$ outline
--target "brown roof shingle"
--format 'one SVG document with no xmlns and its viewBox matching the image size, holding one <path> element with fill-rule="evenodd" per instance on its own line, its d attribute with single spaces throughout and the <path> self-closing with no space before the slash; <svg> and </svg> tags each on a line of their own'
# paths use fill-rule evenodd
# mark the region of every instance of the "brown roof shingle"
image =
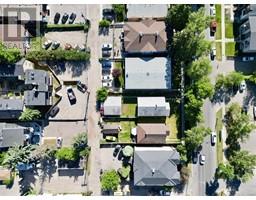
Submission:
<svg viewBox="0 0 256 200">
<path fill-rule="evenodd" d="M 166 44 L 167 38 L 165 28 L 165 22 L 163 21 L 158 21 L 151 19 L 146 19 L 139 22 L 129 22 L 125 23 L 124 28 L 124 47 L 126 52 L 161 52 L 166 51 Z"/>
</svg>

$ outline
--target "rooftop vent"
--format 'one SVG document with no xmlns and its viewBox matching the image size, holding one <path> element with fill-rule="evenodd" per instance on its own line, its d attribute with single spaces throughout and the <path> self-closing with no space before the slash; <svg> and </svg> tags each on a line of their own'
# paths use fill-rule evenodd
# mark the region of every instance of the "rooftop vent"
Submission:
<svg viewBox="0 0 256 200">
<path fill-rule="evenodd" d="M 148 72 L 145 74 L 148 76 L 151 74 Z"/>
<path fill-rule="evenodd" d="M 152 171 L 152 175 L 156 174 L 155 173 L 155 168 L 153 168 Z"/>
</svg>

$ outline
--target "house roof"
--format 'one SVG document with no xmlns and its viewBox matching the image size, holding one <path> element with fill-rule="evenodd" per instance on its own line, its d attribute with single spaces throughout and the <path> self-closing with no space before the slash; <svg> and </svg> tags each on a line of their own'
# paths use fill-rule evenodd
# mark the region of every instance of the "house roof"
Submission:
<svg viewBox="0 0 256 200">
<path fill-rule="evenodd" d="M 166 147 L 135 147 L 134 160 L 133 168 L 134 176 L 134 185 L 139 186 L 172 186 L 176 185 L 180 183 L 180 174 L 177 169 L 177 165 L 180 161 L 180 157 L 178 152 L 174 148 L 165 146 Z"/>
<path fill-rule="evenodd" d="M 24 76 L 23 64 L 25 60 L 26 59 L 23 59 L 18 62 L 14 64 L 2 64 L 0 68 L 0 77 L 13 77 Z"/>
<path fill-rule="evenodd" d="M 11 177 L 11 170 L 9 169 L 4 168 L 0 168 L 0 181 L 9 180 Z"/>
<path fill-rule="evenodd" d="M 143 140 L 149 136 L 166 136 L 167 134 L 168 129 L 166 125 L 163 123 L 139 123 L 141 124 L 137 124 L 137 129 L 136 127 L 137 135 L 137 143 L 143 143 Z M 157 144 L 157 141 L 156 142 Z"/>
<path fill-rule="evenodd" d="M 143 89 L 141 90 L 154 89 L 162 89 L 166 90 L 171 88 L 171 64 L 170 60 L 164 57 L 146 58 L 132 57 L 128 57 L 130 58 L 125 58 L 125 89 L 133 89 L 138 90 Z"/>
<path fill-rule="evenodd" d="M 108 96 L 104 103 L 104 115 L 121 115 L 121 110 L 122 112 L 121 107 L 122 101 L 121 96 Z"/>
<path fill-rule="evenodd" d="M 165 17 L 167 16 L 168 6 L 167 4 L 127 4 L 127 18 L 160 18 Z"/>
<path fill-rule="evenodd" d="M 250 39 L 250 50 L 256 50 L 256 16 L 249 16 L 249 21 L 251 34 Z"/>
<path fill-rule="evenodd" d="M 18 118 L 23 110 L 23 105 L 24 107 L 23 100 L 21 99 L 0 99 L 0 119 L 14 119 Z"/>
<path fill-rule="evenodd" d="M 119 132 L 119 125 L 113 124 L 105 124 L 102 131 L 103 134 L 118 134 Z"/>
<path fill-rule="evenodd" d="M 25 136 L 25 128 L 19 126 L 15 124 L 11 124 L 1 123 L 0 126 L 0 148 L 10 147 L 16 145 L 22 145 L 24 144 Z"/>
<path fill-rule="evenodd" d="M 151 19 L 147 19 L 139 22 L 126 22 L 124 25 L 124 47 L 126 52 L 165 52 L 166 50 L 166 44 L 167 38 L 165 28 L 165 22 L 163 21 L 158 21 Z"/>
<path fill-rule="evenodd" d="M 138 116 L 168 116 L 170 111 L 170 104 L 165 101 L 165 97 L 139 97 L 137 98 L 138 106 Z"/>
</svg>

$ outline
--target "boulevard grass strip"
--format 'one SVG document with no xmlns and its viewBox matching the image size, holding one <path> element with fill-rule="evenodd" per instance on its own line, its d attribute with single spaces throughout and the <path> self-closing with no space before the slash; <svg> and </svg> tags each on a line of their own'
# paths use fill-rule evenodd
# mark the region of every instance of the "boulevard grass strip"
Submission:
<svg viewBox="0 0 256 200">
<path fill-rule="evenodd" d="M 219 164 L 223 162 L 223 143 L 221 135 L 221 131 L 223 126 L 222 117 L 222 113 L 223 111 L 221 107 L 216 114 L 216 128 L 215 126 L 217 137 L 217 164 Z"/>
<path fill-rule="evenodd" d="M 228 20 L 226 21 L 225 22 L 225 37 L 228 38 L 234 38 L 233 24 L 234 23 L 229 20 Z"/>
<path fill-rule="evenodd" d="M 228 42 L 224 45 L 226 45 L 225 51 L 225 55 L 228 56 L 235 56 L 235 52 L 236 54 L 235 49 L 235 42 Z"/>
<path fill-rule="evenodd" d="M 215 35 L 215 36 L 217 40 L 221 39 L 222 34 L 221 23 L 221 6 L 223 5 L 217 4 L 215 6 L 216 11 L 216 15 L 217 29 Z"/>
<path fill-rule="evenodd" d="M 216 42 L 216 59 L 219 61 L 223 60 L 222 59 L 222 45 L 221 47 L 222 43 L 220 42 Z"/>
</svg>

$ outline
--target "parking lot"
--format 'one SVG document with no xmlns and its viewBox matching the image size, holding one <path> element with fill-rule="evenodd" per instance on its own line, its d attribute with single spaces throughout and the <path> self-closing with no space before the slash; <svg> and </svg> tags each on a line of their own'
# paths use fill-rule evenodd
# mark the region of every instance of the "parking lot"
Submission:
<svg viewBox="0 0 256 200">
<path fill-rule="evenodd" d="M 117 170 L 117 169 L 122 167 L 122 161 L 118 159 L 118 155 L 115 157 L 113 156 L 114 148 L 108 147 L 110 148 L 101 148 L 100 151 L 100 156 L 101 166 L 103 171 L 106 170 L 114 169 Z"/>
<path fill-rule="evenodd" d="M 75 13 L 76 14 L 76 18 L 74 22 L 75 23 L 84 23 L 85 21 L 86 20 L 82 17 L 82 13 L 86 18 L 87 9 L 86 11 L 87 7 L 86 5 L 78 4 L 62 4 L 58 5 L 54 4 L 48 5 L 50 8 L 50 13 L 48 21 L 51 25 L 52 24 L 54 23 L 54 19 L 55 15 L 57 12 L 61 14 L 59 23 L 61 23 L 61 19 L 64 13 L 67 13 L 70 17 L 71 13 Z"/>
</svg>

